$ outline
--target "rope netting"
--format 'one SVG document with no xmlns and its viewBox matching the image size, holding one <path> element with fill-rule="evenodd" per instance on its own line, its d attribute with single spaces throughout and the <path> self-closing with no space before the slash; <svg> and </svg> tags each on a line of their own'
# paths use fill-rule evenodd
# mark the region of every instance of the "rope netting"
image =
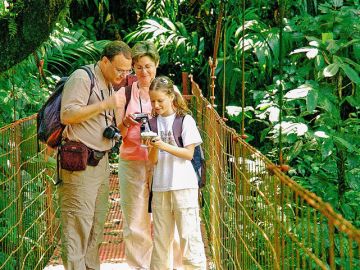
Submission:
<svg viewBox="0 0 360 270">
<path fill-rule="evenodd" d="M 58 241 L 59 223 L 57 217 L 56 190 L 50 181 L 54 176 L 56 162 L 42 147 L 38 154 L 36 132 L 36 115 L 20 120 L 10 125 L 0 129 L 0 245 L 0 269 L 43 269 L 53 252 L 55 246 Z"/>
<path fill-rule="evenodd" d="M 192 91 L 191 106 L 203 137 L 206 157 L 208 182 L 203 191 L 205 202 L 203 210 L 203 220 L 207 233 L 207 241 L 210 248 L 210 268 L 215 269 L 360 269 L 360 231 L 339 215 L 325 202 L 293 181 L 282 172 L 263 155 L 244 141 L 232 128 L 228 127 L 209 102 L 205 99 L 196 83 L 192 82 Z M 57 194 L 52 182 L 54 176 L 56 161 L 43 148 L 38 154 L 37 149 L 35 115 L 0 129 L 0 247 L 0 269 L 43 269 L 53 252 L 58 242 L 59 224 L 56 200 Z"/>
<path fill-rule="evenodd" d="M 288 177 L 274 164 L 258 151 L 248 144 L 232 128 L 228 127 L 212 106 L 203 96 L 197 84 L 192 81 L 192 92 L 195 96 L 194 101 L 194 115 L 202 132 L 206 154 L 208 183 L 204 192 L 205 204 L 203 215 L 206 226 L 213 259 L 212 265 L 217 269 L 360 269 L 359 257 L 360 231 L 334 211 L 329 204 L 324 202 L 314 194 L 306 190 Z"/>
</svg>

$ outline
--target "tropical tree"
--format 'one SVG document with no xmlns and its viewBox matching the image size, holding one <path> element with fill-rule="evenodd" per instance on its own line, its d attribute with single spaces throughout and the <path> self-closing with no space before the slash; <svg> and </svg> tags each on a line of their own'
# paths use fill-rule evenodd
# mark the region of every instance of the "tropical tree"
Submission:
<svg viewBox="0 0 360 270">
<path fill-rule="evenodd" d="M 46 40 L 53 29 L 60 16 L 63 12 L 70 0 L 36 0 L 32 1 L 18 0 L 13 0 L 11 1 L 3 1 L 0 5 L 0 35 L 1 42 L 0 45 L 0 61 L 2 64 L 0 67 L 0 72 L 8 69 L 23 60 L 37 48 Z"/>
</svg>

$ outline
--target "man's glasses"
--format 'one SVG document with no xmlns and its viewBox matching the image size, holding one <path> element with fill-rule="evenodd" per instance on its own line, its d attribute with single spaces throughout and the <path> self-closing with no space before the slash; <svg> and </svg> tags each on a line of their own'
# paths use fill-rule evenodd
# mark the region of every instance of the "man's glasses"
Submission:
<svg viewBox="0 0 360 270">
<path fill-rule="evenodd" d="M 133 72 L 132 69 L 128 70 L 124 70 L 117 68 L 113 65 L 111 61 L 110 62 L 110 63 L 115 70 L 117 75 L 118 76 L 123 77 L 127 75 L 129 75 Z"/>
</svg>

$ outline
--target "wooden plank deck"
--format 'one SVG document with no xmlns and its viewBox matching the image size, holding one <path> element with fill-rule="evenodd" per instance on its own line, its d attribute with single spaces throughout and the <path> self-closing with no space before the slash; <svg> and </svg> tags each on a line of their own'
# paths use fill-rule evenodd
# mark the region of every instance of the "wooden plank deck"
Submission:
<svg viewBox="0 0 360 270">
<path fill-rule="evenodd" d="M 126 264 L 125 259 L 123 236 L 123 223 L 119 197 L 119 183 L 117 174 L 111 174 L 110 179 L 110 185 L 109 200 L 110 204 L 104 231 L 104 238 L 100 250 L 101 270 L 130 270 L 130 267 Z M 64 270 L 60 254 L 60 243 L 59 243 L 52 257 L 44 270 Z M 210 262 L 209 258 L 210 252 L 206 235 L 204 223 L 202 226 L 202 231 L 206 254 L 208 263 Z"/>
<path fill-rule="evenodd" d="M 103 242 L 100 249 L 101 270 L 105 270 L 120 269 L 125 270 L 130 269 L 125 262 L 124 246 L 123 237 L 123 225 L 120 205 L 119 196 L 119 189 L 118 178 L 116 174 L 112 174 L 110 178 L 110 192 L 109 196 L 110 206 L 105 225 Z M 44 270 L 59 270 L 63 269 L 60 253 L 60 243 L 55 251 L 53 256 Z"/>
</svg>

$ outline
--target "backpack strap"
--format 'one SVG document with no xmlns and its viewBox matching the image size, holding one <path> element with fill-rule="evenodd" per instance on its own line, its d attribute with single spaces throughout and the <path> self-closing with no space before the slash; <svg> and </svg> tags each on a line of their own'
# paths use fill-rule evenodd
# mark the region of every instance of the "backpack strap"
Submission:
<svg viewBox="0 0 360 270">
<path fill-rule="evenodd" d="M 89 104 L 90 98 L 93 92 L 93 90 L 95 83 L 95 76 L 93 72 L 90 68 L 91 67 L 86 66 L 82 66 L 78 69 L 82 69 L 86 71 L 91 81 L 90 89 L 90 93 L 89 98 L 87 104 Z"/>
<path fill-rule="evenodd" d="M 157 119 L 157 117 L 152 117 L 154 118 L 149 119 L 148 123 L 149 123 L 150 130 L 158 134 Z"/>
<path fill-rule="evenodd" d="M 178 146 L 183 147 L 183 143 L 181 135 L 182 133 L 182 126 L 185 116 L 179 116 L 177 115 L 174 120 L 172 128 L 173 130 L 173 134 L 175 141 Z M 157 117 L 152 117 L 154 118 L 149 119 L 149 122 L 150 130 L 156 133 L 158 133 L 157 121 Z"/>
<path fill-rule="evenodd" d="M 131 98 L 132 86 L 133 85 L 128 85 L 126 86 L 125 87 L 125 95 L 126 99 L 125 108 L 124 112 L 126 113 L 127 108 Z"/>
<path fill-rule="evenodd" d="M 176 142 L 178 146 L 183 147 L 183 142 L 181 134 L 182 134 L 182 127 L 185 116 L 180 116 L 176 115 L 176 116 L 173 123 L 173 134 L 175 141 Z"/>
</svg>

